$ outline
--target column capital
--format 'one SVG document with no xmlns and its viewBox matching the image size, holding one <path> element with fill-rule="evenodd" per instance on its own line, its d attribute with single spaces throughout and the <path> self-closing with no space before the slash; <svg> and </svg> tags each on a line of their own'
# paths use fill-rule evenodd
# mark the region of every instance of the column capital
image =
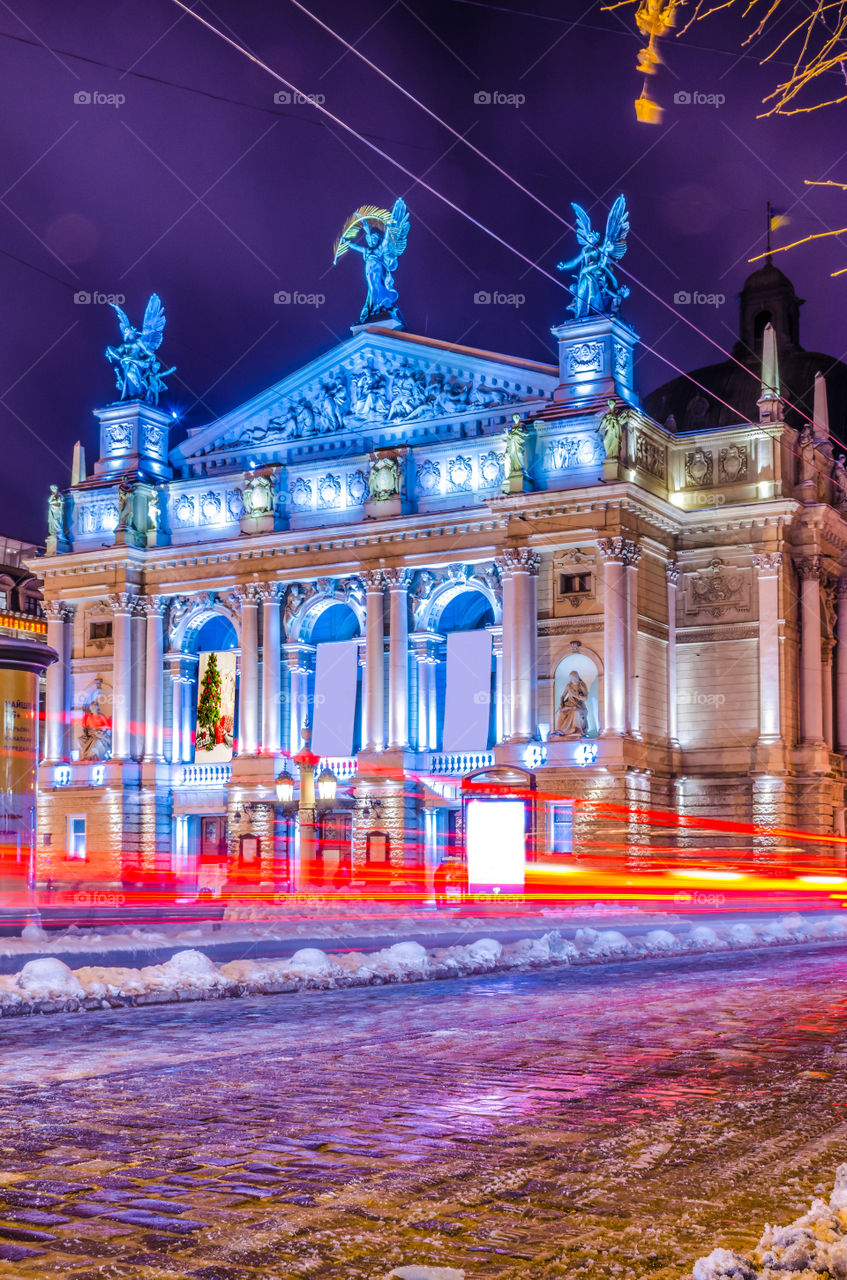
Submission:
<svg viewBox="0 0 847 1280">
<path fill-rule="evenodd" d="M 795 559 L 794 564 L 799 577 L 804 581 L 811 580 L 821 581 L 825 575 L 823 567 L 823 558 L 819 553 Z"/>
<path fill-rule="evenodd" d="M 783 554 L 780 552 L 771 552 L 767 553 L 755 553 L 752 558 L 753 567 L 756 569 L 760 576 L 770 574 L 774 574 L 778 573 L 783 563 Z"/>
<path fill-rule="evenodd" d="M 412 579 L 412 570 L 402 567 L 391 567 L 381 571 L 384 584 L 391 592 L 408 590 L 410 584 Z"/>
<path fill-rule="evenodd" d="M 264 605 L 280 603 L 284 590 L 284 584 L 277 581 L 263 583 L 251 584 L 255 585 L 257 599 L 260 599 Z"/>
<path fill-rule="evenodd" d="M 670 561 L 665 563 L 665 569 L 666 579 L 669 586 L 676 586 L 679 580 L 681 571 L 681 567 L 679 563 L 675 561 Z"/>
<path fill-rule="evenodd" d="M 634 567 L 640 559 L 642 552 L 641 545 L 632 540 L 619 536 L 598 539 L 597 546 L 606 562 L 619 563 Z"/>
<path fill-rule="evenodd" d="M 835 646 L 835 639 L 830 637 L 824 637 L 821 641 L 821 645 L 822 659 L 824 663 L 831 661 Z"/>
<path fill-rule="evenodd" d="M 365 584 L 368 593 L 382 593 L 385 583 L 385 571 L 381 569 L 372 569 L 364 571 L 361 575 Z"/>
<path fill-rule="evenodd" d="M 63 622 L 73 619 L 76 609 L 76 605 L 60 600 L 45 600 L 41 602 L 41 607 L 44 614 L 48 621 L 59 620 Z"/>
<path fill-rule="evenodd" d="M 144 614 L 149 617 L 162 617 L 165 613 L 169 605 L 169 597 L 149 594 L 142 594 L 137 597 L 137 603 L 136 608 L 137 612 Z"/>
<path fill-rule="evenodd" d="M 109 607 L 115 614 L 122 615 L 130 615 L 135 608 L 138 597 L 134 592 L 123 591 L 109 594 L 106 598 L 107 603 Z"/>
<path fill-rule="evenodd" d="M 537 575 L 541 562 L 541 556 L 536 550 L 526 547 L 504 549 L 501 555 L 495 558 L 494 563 L 502 575 L 516 572 Z"/>
</svg>

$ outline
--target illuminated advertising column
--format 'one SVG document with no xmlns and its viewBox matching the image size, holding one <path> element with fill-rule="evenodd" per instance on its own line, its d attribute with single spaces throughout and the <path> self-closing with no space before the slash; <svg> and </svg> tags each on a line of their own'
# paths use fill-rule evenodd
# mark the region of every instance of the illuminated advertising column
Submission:
<svg viewBox="0 0 847 1280">
<path fill-rule="evenodd" d="M 25 909 L 29 904 L 35 877 L 35 833 L 39 700 L 39 677 L 44 670 L 58 659 L 57 651 L 37 641 L 0 638 L 0 711 L 2 715 L 0 753 L 0 906 L 6 909 Z"/>
</svg>

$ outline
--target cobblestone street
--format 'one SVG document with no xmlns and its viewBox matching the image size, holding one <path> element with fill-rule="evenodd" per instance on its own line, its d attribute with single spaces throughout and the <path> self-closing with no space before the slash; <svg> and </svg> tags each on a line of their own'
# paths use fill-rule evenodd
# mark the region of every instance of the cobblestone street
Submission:
<svg viewBox="0 0 847 1280">
<path fill-rule="evenodd" d="M 395 1266 L 423 1263 L 464 1268 L 469 1280 L 499 1277 L 686 1277 L 695 1258 L 719 1244 L 747 1248 L 767 1221 L 788 1221 L 847 1157 L 847 948 L 826 945 L 452 981 L 3 1021 L 0 1274 L 24 1277 L 245 1280 L 249 1277 L 382 1278 Z"/>
</svg>

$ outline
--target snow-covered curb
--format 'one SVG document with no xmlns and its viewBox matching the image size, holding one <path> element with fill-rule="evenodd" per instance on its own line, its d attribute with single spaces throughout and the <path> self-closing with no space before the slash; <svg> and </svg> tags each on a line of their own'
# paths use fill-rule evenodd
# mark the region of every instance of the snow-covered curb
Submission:
<svg viewBox="0 0 847 1280">
<path fill-rule="evenodd" d="M 808 1212 L 786 1227 L 766 1225 L 761 1239 L 750 1256 L 743 1256 L 725 1248 L 718 1248 L 696 1262 L 693 1269 L 694 1280 L 769 1280 L 789 1273 L 797 1280 L 842 1280 L 847 1274 L 847 1164 L 841 1164 L 836 1171 L 835 1186 L 828 1203 L 816 1197 Z"/>
<path fill-rule="evenodd" d="M 701 924 L 682 932 L 658 927 L 631 938 L 614 929 L 579 928 L 572 942 L 555 929 L 542 936 L 502 944 L 492 937 L 429 951 L 415 941 L 403 941 L 374 952 L 344 952 L 331 956 L 317 948 L 302 948 L 289 957 L 258 960 L 236 960 L 218 965 L 197 949 L 181 951 L 164 963 L 136 969 L 93 966 L 73 970 L 56 956 L 43 956 L 25 963 L 19 974 L 0 976 L 0 1016 L 150 1004 L 457 977 L 484 973 L 749 948 L 807 941 L 829 941 L 847 938 L 847 917 L 840 915 L 814 921 L 795 915 L 772 920 L 733 924 L 717 930 Z"/>
</svg>

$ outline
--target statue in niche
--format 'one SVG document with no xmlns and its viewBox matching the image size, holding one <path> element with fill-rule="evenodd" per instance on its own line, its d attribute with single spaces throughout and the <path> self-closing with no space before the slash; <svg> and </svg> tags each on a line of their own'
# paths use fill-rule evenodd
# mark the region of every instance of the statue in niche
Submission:
<svg viewBox="0 0 847 1280">
<path fill-rule="evenodd" d="M 569 674 L 569 680 L 562 693 L 557 711 L 555 732 L 550 737 L 573 738 L 585 737 L 588 729 L 588 716 L 587 709 L 588 687 L 577 671 L 573 670 Z"/>
<path fill-rule="evenodd" d="M 577 320 L 593 315 L 618 315 L 622 301 L 629 295 L 628 286 L 618 284 L 612 265 L 621 260 L 627 249 L 626 239 L 629 229 L 629 218 L 624 195 L 620 194 L 614 202 L 607 218 L 604 238 L 592 228 L 590 218 L 583 208 L 574 202 L 571 206 L 576 218 L 576 235 L 581 248 L 580 252 L 572 261 L 558 263 L 556 269 L 564 272 L 576 269 L 578 275 L 569 289 L 574 299 L 568 308 Z"/>
<path fill-rule="evenodd" d="M 273 493 L 271 483 L 268 477 L 264 475 L 252 475 L 245 486 L 244 490 L 239 491 L 246 516 L 261 516 L 271 514 L 273 510 Z"/>
<path fill-rule="evenodd" d="M 164 309 L 158 295 L 154 293 L 147 302 L 141 332 L 131 325 L 125 311 L 115 303 L 110 304 L 117 314 L 122 340 L 120 347 L 106 347 L 106 359 L 116 366 L 116 379 L 121 399 L 140 399 L 147 403 L 158 404 L 159 394 L 166 389 L 165 378 L 175 372 L 176 366 L 164 371 L 155 353 L 161 345 L 166 319 Z"/>
<path fill-rule="evenodd" d="M 406 247 L 409 230 L 409 215 L 404 201 L 399 197 L 390 211 L 373 206 L 363 206 L 347 219 L 334 247 L 333 266 L 350 249 L 363 255 L 367 295 L 359 317 L 359 325 L 378 324 L 388 322 L 399 328 L 405 327 L 405 321 L 398 307 L 398 293 L 394 286 L 393 274 Z M 357 241 L 361 231 L 362 241 Z"/>
<path fill-rule="evenodd" d="M 601 419 L 597 429 L 597 434 L 601 437 L 607 460 L 620 460 L 625 450 L 624 444 L 626 430 L 629 418 L 629 409 L 625 406 L 618 407 L 615 399 L 609 399 L 608 404 L 608 409 Z"/>
<path fill-rule="evenodd" d="M 147 522 L 148 530 L 155 531 L 159 529 L 160 525 L 161 514 L 159 494 L 158 490 L 154 489 L 150 494 L 148 499 L 147 516 Z"/>
<path fill-rule="evenodd" d="M 133 507 L 133 487 L 126 481 L 122 481 L 118 488 L 118 530 L 134 530 Z"/>
<path fill-rule="evenodd" d="M 95 694 L 87 704 L 83 704 L 82 733 L 79 739 L 80 759 L 89 761 L 104 760 L 110 756 L 112 735 L 110 720 L 101 712 L 101 681 L 97 680 Z"/>
<path fill-rule="evenodd" d="M 51 483 L 47 504 L 47 514 L 48 536 L 59 538 L 64 537 L 64 497 L 60 492 L 57 485 Z"/>
<path fill-rule="evenodd" d="M 526 441 L 528 433 L 521 420 L 520 414 L 514 413 L 512 420 L 512 426 L 505 432 L 505 445 L 504 464 L 506 480 L 511 477 L 524 475 L 526 470 Z"/>
</svg>

